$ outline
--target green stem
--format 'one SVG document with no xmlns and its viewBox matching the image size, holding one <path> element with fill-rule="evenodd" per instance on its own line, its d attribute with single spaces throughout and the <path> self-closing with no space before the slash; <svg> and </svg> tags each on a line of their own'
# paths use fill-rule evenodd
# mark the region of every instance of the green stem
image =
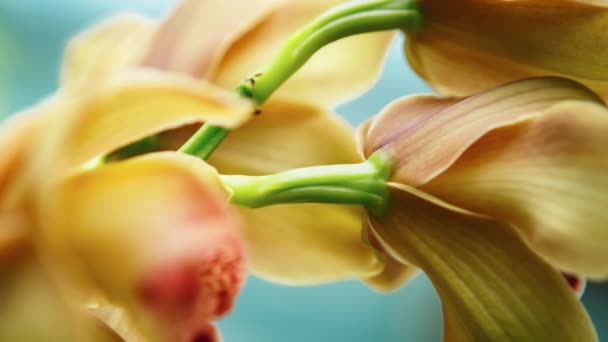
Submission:
<svg viewBox="0 0 608 342">
<path fill-rule="evenodd" d="M 390 171 L 390 165 L 387 157 L 377 152 L 366 161 L 358 164 L 350 164 L 319 166 L 291 170 L 271 175 L 257 176 L 223 175 L 222 180 L 233 192 L 231 202 L 244 207 L 253 208 L 285 203 L 325 203 L 358 204 L 364 205 L 376 214 L 381 214 L 387 204 L 388 193 L 386 184 Z"/>
<path fill-rule="evenodd" d="M 224 128 L 211 125 L 203 125 L 200 129 L 196 131 L 194 135 L 186 141 L 187 142 L 178 150 L 183 153 L 198 156 L 203 159 L 207 159 L 214 151 L 228 134 L 230 131 Z"/>
<path fill-rule="evenodd" d="M 253 99 L 259 106 L 263 103 L 317 51 L 323 47 L 337 40 L 350 36 L 364 33 L 397 29 L 412 31 L 416 30 L 421 26 L 422 20 L 415 0 L 377 0 L 373 1 L 352 1 L 332 9 L 318 17 L 291 37 L 263 72 L 258 73 L 244 81 L 235 90 L 242 96 Z M 229 130 L 205 124 L 186 143 L 179 151 L 206 159 L 210 155 L 227 135 Z"/>
</svg>

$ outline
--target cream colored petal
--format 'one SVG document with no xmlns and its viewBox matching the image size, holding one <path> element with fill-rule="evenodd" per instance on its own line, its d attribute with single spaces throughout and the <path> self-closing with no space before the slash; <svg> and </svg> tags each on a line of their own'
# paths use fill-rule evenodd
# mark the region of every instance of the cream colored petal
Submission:
<svg viewBox="0 0 608 342">
<path fill-rule="evenodd" d="M 160 23 L 159 30 L 155 33 L 153 41 L 146 55 L 142 60 L 142 64 L 156 68 L 186 73 L 198 77 L 207 78 L 214 74 L 215 68 L 230 45 L 268 15 L 278 2 L 277 0 L 224 0 L 220 1 L 208 0 L 185 0 L 180 2 L 171 14 Z M 241 77 L 248 76 L 244 73 Z M 231 88 L 236 85 L 232 83 Z"/>
<path fill-rule="evenodd" d="M 70 89 L 75 89 L 87 87 L 94 87 L 115 75 L 120 69 L 137 64 L 148 47 L 151 38 L 155 30 L 155 24 L 147 18 L 133 14 L 124 14 L 100 22 L 72 39 L 67 46 L 61 73 L 61 85 Z"/>
<path fill-rule="evenodd" d="M 186 76 L 150 70 L 138 70 L 122 75 L 86 96 L 76 99 L 66 94 L 62 103 L 55 109 L 56 115 L 64 117 L 63 121 L 56 121 L 52 125 L 63 125 L 50 131 L 47 146 L 39 146 L 42 168 L 54 165 L 59 169 L 77 167 L 95 158 L 147 136 L 171 128 L 194 122 L 205 121 L 215 125 L 231 128 L 241 123 L 248 118 L 253 111 L 253 106 L 251 102 L 239 98 L 235 95 L 205 83 Z"/>
<path fill-rule="evenodd" d="M 608 39 L 604 33 L 608 22 L 608 5 L 601 1 L 586 1 L 564 0 L 550 2 L 538 0 L 496 1 L 486 0 L 480 1 L 468 0 L 456 2 L 429 0 L 420 3 L 426 26 L 421 32 L 409 35 L 406 41 L 408 58 L 415 70 L 442 94 L 461 96 L 473 94 L 494 86 L 526 77 L 552 75 L 573 78 L 591 87 L 604 97 L 608 96 Z"/>
<path fill-rule="evenodd" d="M 596 95 L 577 83 L 561 78 L 545 77 L 520 81 L 501 86 L 460 101 L 449 99 L 436 99 L 426 96 L 418 96 L 401 99 L 387 106 L 374 120 L 368 129 L 364 145 L 364 149 L 367 156 L 380 148 L 393 154 L 394 169 L 391 180 L 416 187 L 426 183 L 454 163 L 467 148 L 487 132 L 494 128 L 521 120 L 562 100 L 584 100 L 600 102 Z"/>
<path fill-rule="evenodd" d="M 370 33 L 344 39 L 325 47 L 312 57 L 277 93 L 284 97 L 331 106 L 352 98 L 368 89 L 376 80 L 381 70 L 388 46 L 393 36 L 393 33 Z M 233 87 L 245 78 L 259 71 L 274 58 L 282 46 L 290 36 L 320 14 L 344 1 L 295 0 L 297 1 L 286 1 L 265 20 L 232 45 L 222 60 L 216 80 L 222 86 Z"/>
<path fill-rule="evenodd" d="M 441 298 L 445 320 L 444 341 L 597 341 L 593 326 L 583 307 L 560 274 L 531 251 L 512 228 L 499 222 L 471 215 L 454 208 L 444 206 L 440 202 L 406 187 L 394 185 L 390 207 L 383 218 L 370 217 L 370 221 L 377 236 L 392 252 L 422 269 L 431 279 Z"/>
<path fill-rule="evenodd" d="M 532 249 L 553 264 L 563 270 L 596 278 L 608 278 L 608 250 L 605 245 L 608 240 L 608 156 L 605 149 L 608 144 L 608 110 L 604 106 L 583 102 L 566 102 L 554 106 L 522 122 L 491 131 L 474 144 L 448 169 L 421 189 L 466 209 L 496 217 L 517 226 Z"/>
<path fill-rule="evenodd" d="M 228 195 L 219 183 L 219 178 L 215 170 L 195 157 L 172 153 L 161 153 L 148 155 L 78 173 L 68 177 L 41 201 L 45 241 L 59 253 L 66 253 L 87 278 L 102 289 L 108 298 L 124 306 L 142 334 L 152 341 L 160 340 L 191 341 L 183 337 L 206 332 L 208 321 L 224 315 L 231 307 L 245 276 L 245 254 L 239 223 L 228 207 Z"/>
<path fill-rule="evenodd" d="M 317 106 L 276 97 L 263 106 L 261 114 L 254 117 L 245 124 L 232 132 L 209 159 L 210 164 L 215 165 L 222 174 L 234 174 L 261 175 L 280 172 L 295 168 L 329 164 L 355 163 L 363 161 L 356 151 L 353 129 L 340 117 Z"/>
<path fill-rule="evenodd" d="M 247 220 L 245 233 L 249 246 L 251 267 L 254 273 L 271 280 L 291 284 L 309 284 L 376 274 L 382 266 L 374 254 L 361 240 L 361 210 L 346 206 L 322 204 L 289 204 L 241 211 Z M 231 133 L 208 161 L 223 174 L 235 174 L 258 175 L 274 173 L 300 167 L 329 164 L 354 163 L 362 161 L 356 151 L 352 129 L 337 116 L 312 106 L 274 99 L 263 107 L 263 113 Z"/>
<path fill-rule="evenodd" d="M 363 211 L 354 207 L 320 204 L 292 204 L 253 209 L 242 209 L 241 212 L 246 221 L 245 237 L 248 244 L 250 264 L 253 273 L 270 281 L 293 285 L 305 285 L 323 283 L 374 275 L 382 270 L 382 263 L 370 249 L 361 242 L 360 233 Z"/>
</svg>

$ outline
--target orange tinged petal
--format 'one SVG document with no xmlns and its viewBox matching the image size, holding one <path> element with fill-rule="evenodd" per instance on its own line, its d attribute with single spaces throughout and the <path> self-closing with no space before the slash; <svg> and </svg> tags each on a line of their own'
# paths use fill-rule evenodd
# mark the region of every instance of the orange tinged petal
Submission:
<svg viewBox="0 0 608 342">
<path fill-rule="evenodd" d="M 492 130 L 476 142 L 449 168 L 426 185 L 422 189 L 449 202 L 470 210 L 495 217 L 516 226 L 533 250 L 561 269 L 598 278 L 608 278 L 608 251 L 604 243 L 608 240 L 608 217 L 605 209 L 608 204 L 608 157 L 604 148 L 608 145 L 608 109 L 604 106 L 583 102 L 565 102 L 554 106 L 522 122 Z"/>
<path fill-rule="evenodd" d="M 426 96 L 409 97 L 396 101 L 385 108 L 373 121 L 368 128 L 363 143 L 366 157 L 380 148 L 393 154 L 394 170 L 392 177 L 393 181 L 413 186 L 419 186 L 429 181 L 454 163 L 465 150 L 487 132 L 495 128 L 523 120 L 529 116 L 541 111 L 562 100 L 585 100 L 593 102 L 601 102 L 595 94 L 577 83 L 562 78 L 546 77 L 511 83 L 459 101 L 452 99 L 438 99 Z"/>
</svg>

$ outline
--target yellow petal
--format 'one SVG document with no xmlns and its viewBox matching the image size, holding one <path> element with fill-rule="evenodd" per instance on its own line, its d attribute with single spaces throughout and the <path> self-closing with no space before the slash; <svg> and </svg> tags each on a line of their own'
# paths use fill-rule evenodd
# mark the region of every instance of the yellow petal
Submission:
<svg viewBox="0 0 608 342">
<path fill-rule="evenodd" d="M 155 25 L 150 19 L 134 14 L 124 14 L 100 22 L 72 39 L 67 46 L 61 74 L 61 85 L 71 89 L 87 87 L 93 87 L 115 75 L 117 71 L 128 66 L 135 65 L 141 58 L 146 49 L 155 30 Z"/>
<path fill-rule="evenodd" d="M 64 117 L 63 121 L 56 121 L 52 125 L 63 125 L 50 131 L 51 136 L 44 146 L 38 146 L 43 161 L 40 167 L 45 168 L 53 164 L 59 169 L 75 167 L 132 142 L 160 131 L 190 123 L 205 121 L 215 125 L 231 128 L 241 123 L 248 118 L 253 111 L 252 103 L 208 84 L 186 76 L 150 70 L 138 70 L 130 73 L 124 73 L 88 95 L 78 99 L 65 95 L 60 107 L 55 109 L 56 115 Z"/>
<path fill-rule="evenodd" d="M 363 239 L 368 243 L 376 250 L 383 262 L 383 267 L 382 272 L 370 277 L 364 278 L 362 280 L 363 282 L 372 288 L 380 292 L 389 292 L 399 288 L 419 273 L 417 268 L 392 255 L 390 251 L 384 248 L 372 232 L 366 218 L 365 226 Z"/>
<path fill-rule="evenodd" d="M 37 143 L 37 139 L 42 129 L 48 120 L 49 114 L 55 107 L 56 98 L 52 97 L 34 107 L 12 115 L 1 124 L 0 129 L 0 145 L 3 149 L 3 153 L 0 156 L 0 195 L 1 193 L 0 202 L 5 208 L 7 205 L 7 195 L 10 187 L 14 186 L 21 174 L 25 163 L 33 146 Z"/>
<path fill-rule="evenodd" d="M 97 303 L 88 306 L 87 308 L 90 313 L 118 335 L 126 342 L 143 342 L 147 340 L 136 330 L 136 327 L 123 308 L 116 307 L 106 303 L 102 304 Z"/>
<path fill-rule="evenodd" d="M 250 254 L 250 264 L 254 273 L 274 281 L 292 284 L 309 284 L 376 274 L 381 268 L 381 264 L 371 249 L 361 241 L 361 211 L 348 206 L 320 204 L 290 204 L 241 211 L 247 220 L 245 232 Z M 361 161 L 356 151 L 352 130 L 337 116 L 312 106 L 274 99 L 268 102 L 261 114 L 230 134 L 208 161 L 223 174 L 236 174 L 257 175 L 274 173 L 300 167 L 328 164 L 353 163 Z"/>
<path fill-rule="evenodd" d="M 276 92 L 284 97 L 331 106 L 349 99 L 367 90 L 376 80 L 382 67 L 387 48 L 394 34 L 385 32 L 365 34 L 347 38 L 325 47 L 316 54 L 289 80 Z M 232 45 L 221 62 L 216 81 L 222 86 L 233 87 L 245 78 L 259 71 L 273 58 L 290 36 L 318 15 L 344 1 L 297 0 L 284 2 L 270 16 Z"/>
<path fill-rule="evenodd" d="M 435 200 L 405 187 L 395 184 L 392 192 L 390 208 L 382 219 L 371 217 L 370 221 L 377 236 L 394 253 L 422 269 L 428 275 L 438 292 L 442 301 L 445 320 L 444 340 L 451 341 L 597 341 L 592 324 L 583 307 L 562 277 L 560 273 L 544 262 L 530 250 L 511 227 L 492 220 L 470 215 L 454 208 L 442 206 Z"/>
<path fill-rule="evenodd" d="M 47 269 L 41 262 L 33 257 L 32 250 L 28 248 L 21 253 L 15 254 L 11 260 L 0 260 L 0 288 L 2 288 L 2 304 L 0 308 L 0 341 L 22 341 L 26 342 L 49 341 L 78 341 L 113 342 L 120 341 L 115 334 L 102 326 L 86 315 L 85 311 L 80 309 L 74 298 L 69 296 L 70 292 L 64 291 L 58 286 L 61 275 L 55 274 Z"/>
<path fill-rule="evenodd" d="M 168 17 L 161 22 L 146 56 L 142 59 L 142 64 L 156 68 L 180 72 L 203 78 L 208 78 L 213 74 L 217 65 L 229 46 L 237 39 L 263 19 L 276 5 L 277 0 L 229 0 L 217 1 L 183 0 Z M 230 90 L 237 84 L 229 84 Z M 247 73 L 240 76 L 246 77 Z"/>
<path fill-rule="evenodd" d="M 608 109 L 600 105 L 582 102 L 566 102 L 554 106 L 522 122 L 491 131 L 473 144 L 449 169 L 421 188 L 449 202 L 470 210 L 495 217 L 517 226 L 533 250 L 561 269 L 598 278 L 608 278 L 608 250 L 605 243 L 608 239 L 608 217 L 605 210 L 608 205 L 608 156 L 605 149 L 608 144 Z"/>
<path fill-rule="evenodd" d="M 499 87 L 460 101 L 452 99 L 439 99 L 426 96 L 409 97 L 396 101 L 385 108 L 374 120 L 369 127 L 364 142 L 364 149 L 366 157 L 380 148 L 393 154 L 394 169 L 392 177 L 393 181 L 413 186 L 418 186 L 427 182 L 454 163 L 465 150 L 489 130 L 521 120 L 562 100 L 577 100 L 600 101 L 595 94 L 577 83 L 562 78 L 544 77 L 516 82 Z"/>
<path fill-rule="evenodd" d="M 608 20 L 608 7 L 605 2 L 595 1 L 567 0 L 550 2 L 541 0 L 516 1 L 468 0 L 456 2 L 430 0 L 419 3 L 427 26 L 418 33 L 412 34 L 406 39 L 408 59 L 418 73 L 442 94 L 460 96 L 469 95 L 500 84 L 531 76 L 556 75 L 575 79 L 591 87 L 607 99 L 608 93 L 608 38 L 604 34 Z"/>
<path fill-rule="evenodd" d="M 193 335 L 206 331 L 209 321 L 225 314 L 231 307 L 245 277 L 244 251 L 239 222 L 228 208 L 228 196 L 219 184 L 219 179 L 215 170 L 197 158 L 173 153 L 160 153 L 132 159 L 76 174 L 59 184 L 46 200 L 41 198 L 43 223 L 47 241 L 80 265 L 83 273 L 105 292 L 109 299 L 125 306 L 138 328 L 151 340 L 181 340 L 181 336 Z"/>
</svg>

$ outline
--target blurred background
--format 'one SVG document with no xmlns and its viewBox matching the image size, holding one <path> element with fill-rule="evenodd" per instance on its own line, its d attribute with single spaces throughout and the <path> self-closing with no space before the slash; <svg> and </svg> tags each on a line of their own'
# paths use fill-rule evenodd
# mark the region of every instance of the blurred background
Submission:
<svg viewBox="0 0 608 342">
<path fill-rule="evenodd" d="M 319 342 L 352 341 L 441 341 L 441 307 L 431 284 L 423 274 L 398 291 L 388 295 L 376 294 L 356 281 L 325 286 L 298 288 L 279 286 L 250 277 L 233 313 L 219 323 L 226 342 L 315 341 Z M 132 11 L 158 17 L 173 5 L 172 0 L 55 0 L 47 2 L 36 0 L 0 0 L 0 117 L 3 118 L 42 99 L 57 87 L 58 72 L 63 49 L 69 37 L 97 20 L 122 11 Z M 402 95 L 430 91 L 409 69 L 402 56 L 402 37 L 392 47 L 383 75 L 377 85 L 363 96 L 336 109 L 354 125 L 377 112 L 387 103 Z M 608 285 L 589 284 L 583 300 L 591 315 L 603 341 L 608 341 Z"/>
</svg>

